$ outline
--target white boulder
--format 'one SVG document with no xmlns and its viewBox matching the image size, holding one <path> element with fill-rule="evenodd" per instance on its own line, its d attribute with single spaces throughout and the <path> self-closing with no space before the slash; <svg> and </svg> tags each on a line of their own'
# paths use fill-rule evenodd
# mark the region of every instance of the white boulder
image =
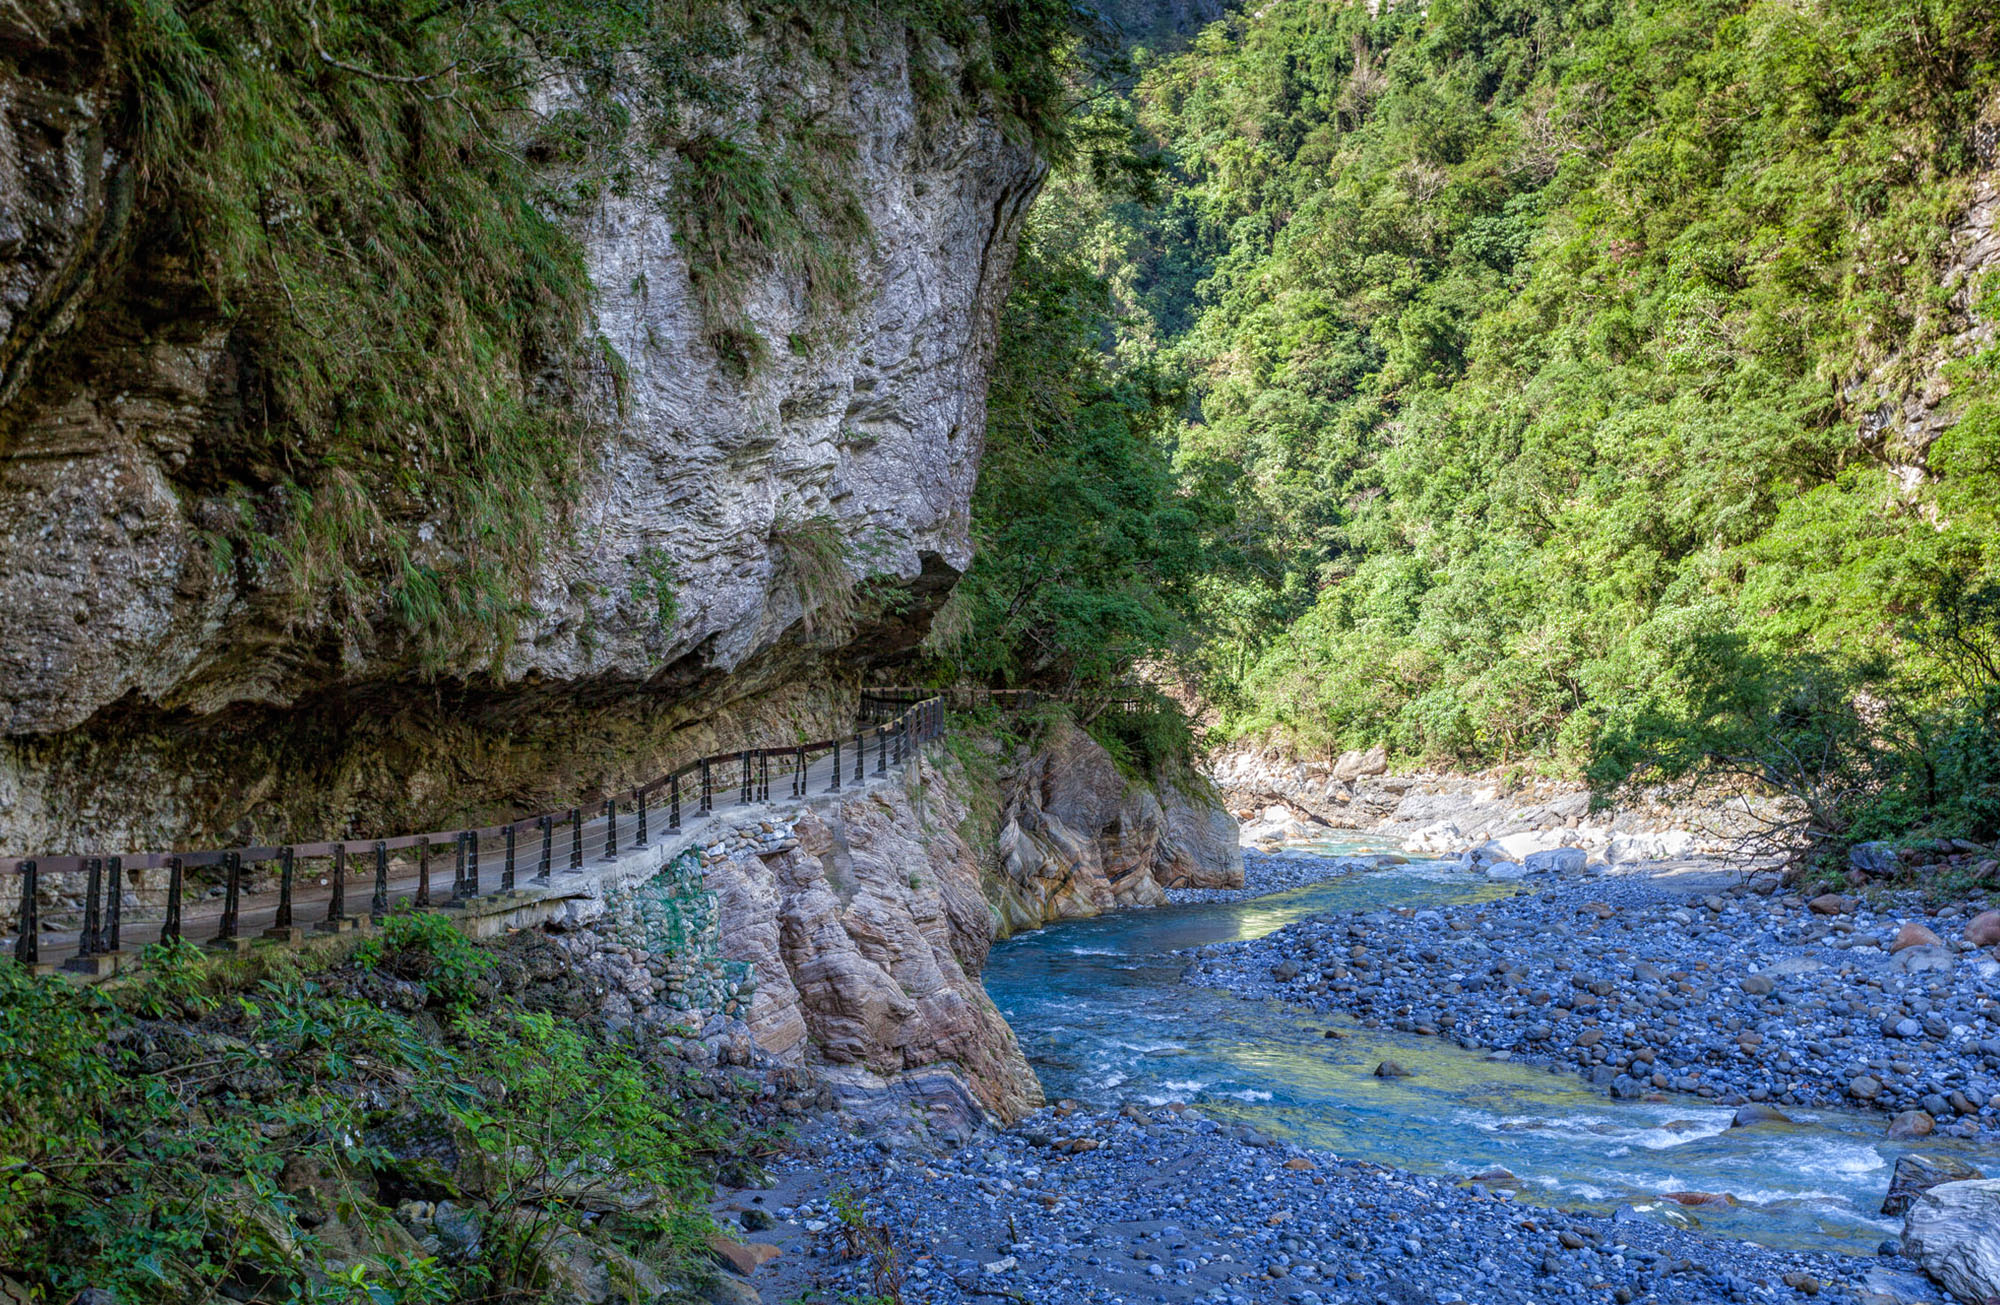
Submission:
<svg viewBox="0 0 2000 1305">
<path fill-rule="evenodd" d="M 1427 853 L 1433 854 L 1447 852 L 1463 843 L 1463 831 L 1453 822 L 1446 820 L 1427 825 L 1415 831 L 1404 840 L 1404 851 L 1422 854 Z"/>
<path fill-rule="evenodd" d="M 1485 847 L 1495 854 L 1495 859 L 1521 860 L 1531 854 L 1549 849 L 1559 844 L 1559 831 L 1542 831 L 1530 830 L 1507 835 L 1489 842 Z"/>
<path fill-rule="evenodd" d="M 1919 1196 L 1906 1215 L 1902 1252 L 1959 1300 L 1975 1305 L 2000 1297 L 2000 1178 L 1938 1184 Z"/>
<path fill-rule="evenodd" d="M 1691 854 L 1695 848 L 1695 836 L 1687 830 L 1670 830 L 1658 832 L 1612 836 L 1605 854 L 1607 861 L 1614 863 L 1680 859 Z"/>
<path fill-rule="evenodd" d="M 1526 871 L 1531 874 L 1553 873 L 1564 874 L 1581 874 L 1587 866 L 1587 856 L 1584 851 L 1569 846 L 1530 853 L 1524 860 Z"/>
<path fill-rule="evenodd" d="M 1264 809 L 1257 818 L 1242 825 L 1239 835 L 1239 845 L 1246 847 L 1274 841 L 1295 841 L 1309 837 L 1309 830 L 1284 806 L 1272 806 Z"/>
<path fill-rule="evenodd" d="M 1344 780 L 1380 775 L 1387 771 L 1386 749 L 1380 745 L 1365 751 L 1356 750 L 1343 753 L 1334 765 L 1332 773 L 1335 779 Z"/>
</svg>

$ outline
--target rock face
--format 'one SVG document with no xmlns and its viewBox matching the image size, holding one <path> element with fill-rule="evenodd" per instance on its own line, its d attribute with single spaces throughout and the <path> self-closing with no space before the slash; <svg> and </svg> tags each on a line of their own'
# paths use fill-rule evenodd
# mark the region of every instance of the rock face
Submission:
<svg viewBox="0 0 2000 1305">
<path fill-rule="evenodd" d="M 1921 1153 L 1908 1153 L 1898 1157 L 1894 1169 L 1891 1184 L 1881 1207 L 1881 1213 L 1887 1215 L 1905 1214 L 1923 1193 L 1944 1183 L 1974 1180 L 1984 1177 L 1981 1171 L 1953 1157 L 1945 1155 L 1928 1156 Z"/>
<path fill-rule="evenodd" d="M 1303 760 L 1276 749 L 1239 745 L 1212 757 L 1208 768 L 1231 810 L 1246 820 L 1263 810 L 1267 816 L 1251 832 L 1281 839 L 1307 831 L 1309 821 L 1327 830 L 1358 830 L 1411 854 L 1452 857 L 1471 852 L 1475 859 L 1519 861 L 1531 854 L 1567 847 L 1581 850 L 1590 863 L 1676 860 L 1714 854 L 1756 822 L 1739 807 L 1681 809 L 1649 801 L 1614 809 L 1593 811 L 1591 793 L 1580 785 L 1544 779 L 1519 783 L 1499 777 L 1426 773 L 1391 775 L 1380 751 L 1346 753 L 1333 761 Z M 1272 807 L 1285 819 L 1270 819 Z"/>
<path fill-rule="evenodd" d="M 954 1117 L 964 1096 L 989 1116 L 1010 1122 L 1041 1103 L 1040 1086 L 979 978 L 994 939 L 1056 919 L 1164 902 L 1163 886 L 1241 886 L 1243 865 L 1232 822 L 1214 799 L 1167 783 L 1135 784 L 1083 730 L 1057 723 L 1028 757 L 977 779 L 942 750 L 922 752 L 901 783 L 850 798 L 821 797 L 795 819 L 717 846 L 709 858 L 705 880 L 718 900 L 723 954 L 755 966 L 755 991 L 744 1017 L 759 1050 L 784 1064 L 812 1067 L 826 1076 L 846 1106 L 876 1122 L 903 1112 Z"/>
<path fill-rule="evenodd" d="M 1903 1240 L 1903 1253 L 1961 1301 L 1981 1305 L 2000 1297 L 2000 1178 L 1944 1183 L 1925 1191 L 1908 1209 Z"/>
<path fill-rule="evenodd" d="M 1059 919 L 1091 916 L 1114 908 L 1165 904 L 1167 887 L 1228 888 L 1243 886 L 1243 861 L 1235 824 L 1216 795 L 1201 790 L 1196 782 L 1156 776 L 1149 784 L 1128 779 L 1096 740 L 1066 720 L 1056 722 L 1027 759 L 1001 778 L 1001 812 L 998 824 L 999 866 L 990 892 L 1003 936 Z"/>
<path fill-rule="evenodd" d="M 724 953 L 756 966 L 757 983 L 747 1022 L 760 1049 L 785 1064 L 818 1066 L 856 1094 L 916 1071 L 949 1070 L 959 1075 L 985 1111 L 1009 1123 L 1041 1103 L 1041 1089 L 1009 1029 L 978 980 L 993 937 L 992 917 L 981 891 L 981 858 L 957 831 L 968 808 L 935 759 L 926 754 L 911 766 L 905 785 L 846 800 L 823 800 L 799 817 L 773 851 L 719 858 L 708 865 L 707 882 L 719 900 Z"/>
<path fill-rule="evenodd" d="M 118 73 L 80 54 L 112 10 L 103 0 L 30 0 L 0 13 L 0 611 L 0 852 L 79 850 L 422 826 L 433 791 L 456 795 L 455 819 L 516 806 L 543 784 L 584 790 L 636 778 L 704 733 L 727 735 L 762 707 L 717 724 L 721 710 L 794 682 L 851 690 L 851 666 L 910 643 L 969 556 L 968 505 L 980 449 L 995 322 L 1022 220 L 1046 167 L 983 113 L 919 105 L 906 38 L 888 30 L 801 74 L 751 41 L 737 59 L 755 98 L 782 78 L 809 103 L 816 129 L 856 141 L 853 183 L 873 235 L 854 252 L 855 306 L 831 329 L 816 329 L 798 270 L 747 268 L 743 312 L 773 348 L 747 374 L 715 352 L 662 196 L 678 161 L 669 152 L 576 224 L 598 292 L 596 328 L 619 357 L 620 401 L 605 408 L 573 522 L 541 559 L 518 637 L 502 650 L 470 650 L 421 683 L 392 613 L 365 609 L 362 629 L 290 590 L 281 568 L 244 559 L 219 567 L 211 541 L 256 470 L 229 462 L 247 390 L 225 321 L 132 238 L 146 214 L 130 214 Z M 844 631 L 809 619 L 815 602 L 793 556 L 802 527 L 917 597 L 902 616 Z M 677 600 L 664 620 L 657 592 L 666 574 Z M 789 713 L 823 725 L 824 701 Z"/>
</svg>

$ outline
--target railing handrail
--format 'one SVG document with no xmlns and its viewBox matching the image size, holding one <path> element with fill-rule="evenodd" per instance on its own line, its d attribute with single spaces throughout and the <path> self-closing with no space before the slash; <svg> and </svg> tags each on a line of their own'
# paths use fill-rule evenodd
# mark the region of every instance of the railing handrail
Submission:
<svg viewBox="0 0 2000 1305">
<path fill-rule="evenodd" d="M 609 801 L 632 800 L 671 788 L 674 782 L 719 764 L 737 762 L 763 754 L 828 753 L 837 744 L 865 732 L 883 733 L 904 727 L 929 701 L 942 699 L 939 694 L 914 703 L 891 721 L 858 725 L 856 735 L 801 744 L 745 748 L 698 758 L 642 784 L 582 796 L 573 802 L 509 822 L 483 827 L 463 826 L 388 837 L 360 836 L 307 843 L 276 843 L 177 851 L 106 852 L 0 857 L 0 874 L 14 874 L 31 861 L 41 874 L 87 872 L 90 862 L 119 858 L 125 870 L 166 868 L 175 861 L 184 869 L 223 864 L 232 856 L 253 862 L 275 860 L 288 850 L 297 859 L 324 858 L 346 850 L 407 851 L 428 844 L 436 848 L 468 835 L 479 839 L 502 838 L 507 833 L 539 832 L 544 819 L 566 824 L 574 811 L 591 812 Z"/>
<path fill-rule="evenodd" d="M 366 917 L 381 921 L 397 895 L 391 853 L 416 853 L 393 859 L 404 867 L 401 902 L 419 909 L 466 906 L 486 896 L 481 867 L 497 865 L 501 901 L 516 893 L 520 880 L 554 889 L 559 875 L 581 873 L 588 862 L 611 863 L 652 842 L 652 832 L 683 833 L 688 811 L 697 819 L 744 806 L 808 799 L 819 782 L 828 795 L 901 767 L 918 746 L 943 736 L 949 701 L 1030 706 L 1042 701 L 1138 702 L 1127 698 L 960 686 L 943 690 L 895 686 L 862 690 L 859 716 L 901 707 L 890 720 L 859 720 L 851 733 L 803 743 L 739 749 L 697 758 L 644 783 L 580 797 L 571 804 L 496 825 L 374 837 L 201 849 L 0 858 L 0 873 L 20 876 L 13 954 L 21 963 L 40 963 L 39 887 L 43 875 L 83 875 L 87 880 L 70 968 L 104 973 L 100 962 L 120 954 L 124 936 L 141 922 L 125 917 L 122 904 L 131 871 L 167 869 L 164 914 L 156 922 L 161 943 L 184 938 L 185 870 L 221 867 L 221 910 L 210 946 L 247 946 L 245 912 L 271 915 L 265 938 L 299 938 L 299 909 L 325 908 L 317 930 L 335 932 L 359 926 L 363 912 L 349 912 L 348 881 L 373 872 Z M 333 860 L 319 885 L 331 887 L 326 901 L 301 902 L 295 892 L 301 861 Z M 245 871 L 276 864 L 278 888 L 250 893 Z M 830 755 L 834 766 L 815 777 L 814 763 Z M 662 794 L 650 813 L 647 798 Z M 842 751 L 852 743 L 851 767 Z"/>
</svg>

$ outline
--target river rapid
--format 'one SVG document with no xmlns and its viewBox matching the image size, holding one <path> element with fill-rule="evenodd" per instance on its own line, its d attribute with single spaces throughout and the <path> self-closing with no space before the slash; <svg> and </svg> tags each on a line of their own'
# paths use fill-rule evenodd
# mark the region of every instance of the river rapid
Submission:
<svg viewBox="0 0 2000 1305">
<path fill-rule="evenodd" d="M 1732 1109 L 1694 1096 L 1616 1102 L 1571 1074 L 1495 1059 L 1444 1039 L 1361 1028 L 1350 1020 L 1183 983 L 1184 948 L 1258 938 L 1310 915 L 1468 903 L 1513 891 L 1435 862 L 1340 873 L 1303 887 L 1238 902 L 1163 907 L 1056 924 L 994 947 L 985 974 L 986 989 L 1014 1028 L 1050 1099 L 1073 1098 L 1090 1105 L 1186 1103 L 1304 1146 L 1426 1174 L 1467 1175 L 1499 1166 L 1518 1176 L 1522 1200 L 1603 1213 L 1625 1205 L 1652 1219 L 1719 1232 L 1781 1249 L 1868 1255 L 1901 1223 L 1877 1213 L 1897 1155 L 1916 1149 L 1954 1153 L 1978 1165 L 1982 1158 L 1953 1138 L 1887 1141 L 1881 1115 L 1835 1110 L 1793 1110 L 1794 1124 L 1731 1129 Z M 1736 1205 L 1685 1208 L 1664 1193 L 1728 1193 Z M 1410 1076 L 1384 1079 L 1373 1072 L 1386 1059 L 1404 1066 Z M 1311 850 L 1330 858 L 1356 848 L 1327 843 Z"/>
</svg>

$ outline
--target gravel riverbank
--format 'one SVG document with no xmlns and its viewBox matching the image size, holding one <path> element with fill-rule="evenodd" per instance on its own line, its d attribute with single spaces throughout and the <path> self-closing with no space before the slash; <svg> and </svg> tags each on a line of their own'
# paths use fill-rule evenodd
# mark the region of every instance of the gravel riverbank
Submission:
<svg viewBox="0 0 2000 1305">
<path fill-rule="evenodd" d="M 731 1193 L 720 1212 L 786 1251 L 755 1277 L 766 1301 L 869 1299 L 891 1243 L 905 1301 L 941 1304 L 1006 1299 L 1049 1305 L 1121 1305 L 1142 1302 L 1285 1302 L 1291 1305 L 1431 1305 L 1563 1301 L 1677 1303 L 1825 1300 L 1933 1302 L 1943 1299 L 1902 1261 L 1780 1252 L 1671 1227 L 1623 1210 L 1610 1216 L 1576 1215 L 1515 1203 L 1505 1191 L 1411 1174 L 1298 1149 L 1179 1106 L 1145 1111 L 1129 1106 L 1117 1113 L 1046 1108 L 1014 1129 L 947 1154 L 894 1153 L 825 1125 L 807 1130 L 770 1191 Z M 881 1232 L 879 1241 L 840 1216 L 841 1203 Z"/>
<path fill-rule="evenodd" d="M 1166 896 L 1172 904 L 1226 903 L 1247 900 L 1349 874 L 1370 870 L 1386 864 L 1406 864 L 1410 858 L 1386 849 L 1328 855 L 1293 847 L 1270 853 L 1256 848 L 1244 848 L 1244 886 L 1234 889 L 1167 889 Z"/>
<path fill-rule="evenodd" d="M 1470 906 L 1339 915 L 1299 922 L 1255 941 L 1210 946 L 1193 955 L 1187 981 L 1354 1016 L 1367 1025 L 1449 1037 L 1460 1044 L 1573 1068 L 1615 1096 L 1670 1089 L 1731 1102 L 1863 1106 L 1906 1114 L 1895 1126 L 1918 1131 L 1945 1126 L 1970 1136 L 2000 1125 L 2000 962 L 1963 936 L 1982 903 L 1949 908 L 1932 917 L 1910 901 L 1758 896 L 1739 887 L 1639 871 L 1612 876 L 1547 877 L 1517 896 Z"/>
<path fill-rule="evenodd" d="M 777 1163 L 775 1188 L 726 1194 L 718 1214 L 784 1251 L 754 1273 L 764 1301 L 867 1301 L 899 1279 L 902 1301 L 1114 1305 L 1200 1301 L 1308 1305 L 1432 1305 L 1582 1301 L 1650 1305 L 1821 1299 L 1873 1305 L 1927 1305 L 1947 1299 L 1886 1242 L 1879 1257 L 1785 1252 L 1700 1230 L 1700 1192 L 1682 1228 L 1622 1206 L 1611 1214 L 1565 1212 L 1514 1200 L 1504 1170 L 1474 1180 L 1417 1174 L 1298 1147 L 1180 1105 L 1094 1110 L 1064 1102 L 954 1150 L 891 1146 L 818 1119 Z M 1959 937 L 1974 907 L 1920 917 L 1931 939 L 1911 934 L 1915 905 L 1763 897 L 1736 887 L 1728 875 L 1684 867 L 1584 877 L 1543 876 L 1518 895 L 1461 907 L 1340 914 L 1303 921 L 1252 942 L 1217 944 L 1191 954 L 1190 981 L 1268 997 L 1581 1072 L 1617 1096 L 1675 1089 L 1718 1100 L 1926 1109 L 1937 1126 L 1980 1137 L 2000 1109 L 2000 963 Z M 1231 902 L 1363 870 L 1376 858 L 1250 853 L 1244 890 L 1176 895 L 1176 900 Z"/>
</svg>

